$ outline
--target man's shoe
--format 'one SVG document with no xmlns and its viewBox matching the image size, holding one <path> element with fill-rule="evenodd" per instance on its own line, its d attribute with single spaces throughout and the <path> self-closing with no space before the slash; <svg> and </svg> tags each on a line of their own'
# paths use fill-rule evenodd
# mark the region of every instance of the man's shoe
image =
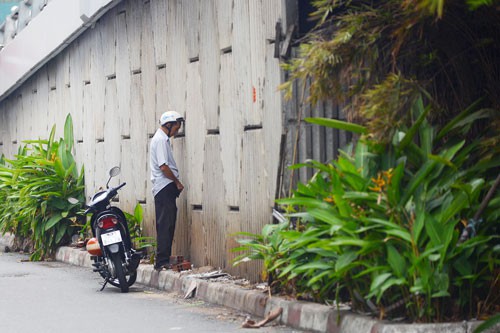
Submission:
<svg viewBox="0 0 500 333">
<path fill-rule="evenodd" d="M 154 270 L 155 269 L 157 271 L 166 270 L 170 270 L 172 268 L 170 264 L 163 264 L 165 265 L 155 266 Z"/>
</svg>

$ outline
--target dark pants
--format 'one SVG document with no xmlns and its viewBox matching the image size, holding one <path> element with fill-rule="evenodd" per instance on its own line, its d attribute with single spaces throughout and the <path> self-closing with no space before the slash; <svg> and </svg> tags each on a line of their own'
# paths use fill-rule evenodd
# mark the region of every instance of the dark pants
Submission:
<svg viewBox="0 0 500 333">
<path fill-rule="evenodd" d="M 175 183 L 171 183 L 165 187 L 154 197 L 155 203 L 156 224 L 157 240 L 157 247 L 155 268 L 168 264 L 171 253 L 172 246 L 175 229 L 177 212 L 176 199 L 179 193 Z"/>
</svg>

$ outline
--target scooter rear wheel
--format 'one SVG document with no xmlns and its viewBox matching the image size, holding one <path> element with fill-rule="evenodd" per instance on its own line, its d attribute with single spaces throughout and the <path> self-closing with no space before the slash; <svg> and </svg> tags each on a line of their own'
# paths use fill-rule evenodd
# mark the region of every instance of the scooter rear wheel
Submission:
<svg viewBox="0 0 500 333">
<path fill-rule="evenodd" d="M 133 285 L 136 281 L 137 276 L 137 272 L 133 272 L 128 275 L 126 275 L 127 283 L 129 287 Z M 108 282 L 112 285 L 116 287 L 120 288 L 119 280 L 116 278 L 114 279 L 110 279 Z"/>
<path fill-rule="evenodd" d="M 111 256 L 112 261 L 114 266 L 116 278 L 118 280 L 119 284 L 119 289 L 120 287 L 122 293 L 125 293 L 129 291 L 129 285 L 126 278 L 122 264 L 120 253 L 112 253 Z M 116 286 L 115 284 L 110 282 L 110 283 Z"/>
</svg>

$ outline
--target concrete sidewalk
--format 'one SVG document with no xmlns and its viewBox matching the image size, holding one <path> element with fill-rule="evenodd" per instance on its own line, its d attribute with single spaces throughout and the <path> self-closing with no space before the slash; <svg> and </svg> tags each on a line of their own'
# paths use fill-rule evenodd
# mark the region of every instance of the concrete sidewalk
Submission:
<svg viewBox="0 0 500 333">
<path fill-rule="evenodd" d="M 263 317 L 271 311 L 279 307 L 284 310 L 279 320 L 280 324 L 308 331 L 321 332 L 348 333 L 421 333 L 425 332 L 444 333 L 472 333 L 481 322 L 469 322 L 432 324 L 396 324 L 355 314 L 346 309 L 340 311 L 331 307 L 314 303 L 298 301 L 290 301 L 274 296 L 270 297 L 265 293 L 253 290 L 249 290 L 235 285 L 221 282 L 214 282 L 192 277 L 187 274 L 170 271 L 155 272 L 152 265 L 145 265 L 141 264 L 138 269 L 137 283 L 163 290 L 185 294 L 191 288 L 196 285 L 195 297 L 210 303 L 230 307 L 257 317 Z M 92 269 L 90 257 L 85 250 L 68 247 L 62 247 L 57 250 L 56 259 L 69 264 L 88 267 Z M 0 236 L 0 252 L 13 241 L 11 236 Z M 500 325 L 486 331 L 490 333 L 500 332 Z"/>
</svg>

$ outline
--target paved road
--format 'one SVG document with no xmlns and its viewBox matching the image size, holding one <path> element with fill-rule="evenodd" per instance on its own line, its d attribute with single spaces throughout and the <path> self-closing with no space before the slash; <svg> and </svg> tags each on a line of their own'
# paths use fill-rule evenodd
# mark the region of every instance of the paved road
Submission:
<svg viewBox="0 0 500 333">
<path fill-rule="evenodd" d="M 158 333 L 175 331 L 182 332 L 253 332 L 257 333 L 302 332 L 281 326 L 266 327 L 259 329 L 243 329 L 239 326 L 246 316 L 234 310 L 211 305 L 195 299 L 185 301 L 179 295 L 150 289 L 140 285 L 134 285 L 127 294 L 120 293 L 120 289 L 110 286 L 99 292 L 101 280 L 98 275 L 87 268 L 73 266 L 58 262 L 28 262 L 26 256 L 9 253 L 0 253 L 0 333 L 24 333 L 95 332 L 99 333 L 114 332 L 151 332 Z"/>
</svg>

